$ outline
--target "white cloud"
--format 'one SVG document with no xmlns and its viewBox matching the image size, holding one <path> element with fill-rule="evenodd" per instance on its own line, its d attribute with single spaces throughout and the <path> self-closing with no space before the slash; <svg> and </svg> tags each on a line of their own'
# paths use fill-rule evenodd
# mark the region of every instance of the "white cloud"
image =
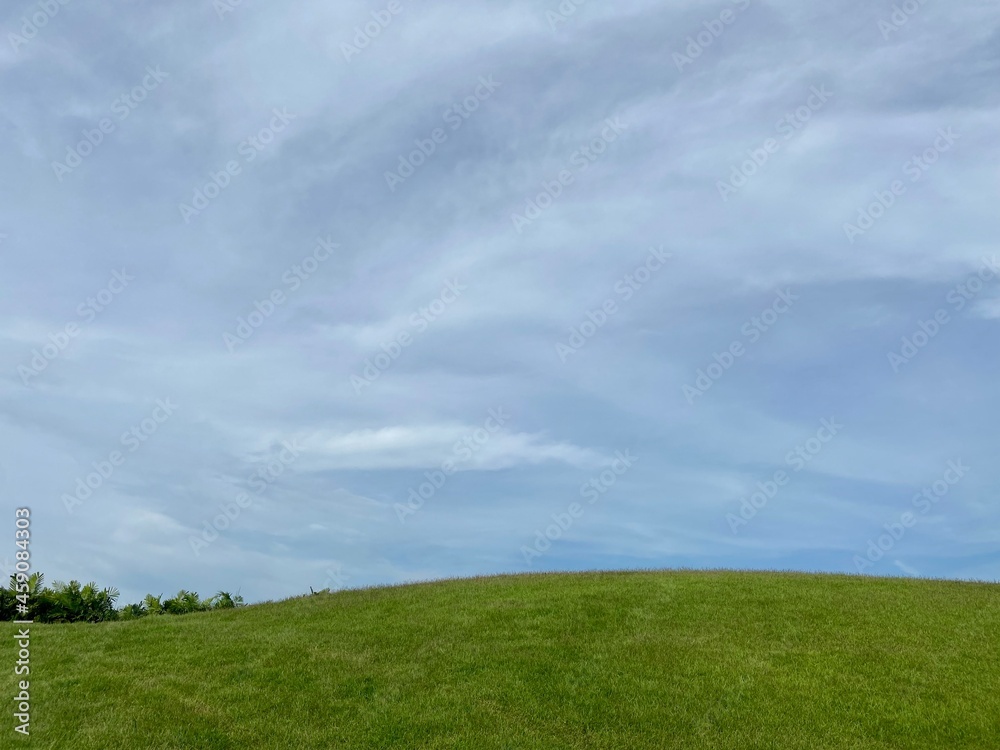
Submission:
<svg viewBox="0 0 1000 750">
<path fill-rule="evenodd" d="M 324 431 L 304 439 L 305 453 L 303 465 L 313 470 L 326 469 L 361 470 L 384 469 L 416 469 L 439 468 L 445 459 L 453 460 L 459 470 L 493 470 L 555 462 L 582 468 L 604 465 L 608 460 L 595 451 L 564 442 L 553 442 L 538 434 L 498 432 L 492 434 L 481 426 L 454 424 L 437 424 L 417 427 L 392 427 L 341 433 Z"/>
</svg>

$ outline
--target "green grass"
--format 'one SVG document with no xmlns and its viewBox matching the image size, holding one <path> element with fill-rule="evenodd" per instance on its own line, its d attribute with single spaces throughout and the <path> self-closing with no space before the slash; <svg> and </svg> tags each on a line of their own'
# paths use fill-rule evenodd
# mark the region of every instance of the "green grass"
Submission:
<svg viewBox="0 0 1000 750">
<path fill-rule="evenodd" d="M 546 748 L 705 748 L 983 750 L 1000 747 L 1000 585 L 819 575 L 721 572 L 641 572 L 507 576 L 318 595 L 226 611 L 92 625 L 35 625 L 32 629 L 32 747 L 82 750 L 181 748 L 468 748 L 472 750 Z M 4 623 L 4 700 L 14 696 L 12 625 Z M 9 709 L 0 748 L 29 744 L 13 732 Z"/>
</svg>

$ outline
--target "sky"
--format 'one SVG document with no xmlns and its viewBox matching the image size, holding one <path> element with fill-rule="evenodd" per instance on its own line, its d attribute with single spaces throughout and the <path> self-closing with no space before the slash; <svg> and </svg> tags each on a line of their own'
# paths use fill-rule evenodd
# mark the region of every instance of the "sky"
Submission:
<svg viewBox="0 0 1000 750">
<path fill-rule="evenodd" d="M 0 17 L 0 257 L 0 561 L 13 570 L 16 508 L 30 508 L 31 567 L 54 579 L 118 586 L 123 604 L 151 593 L 238 591 L 250 602 L 330 589 L 507 572 L 685 567 L 795 570 L 990 580 L 1000 577 L 997 345 L 1000 322 L 1000 2 L 723 1 L 349 2 L 170 1 L 148 4 L 51 0 L 8 4 Z"/>
</svg>

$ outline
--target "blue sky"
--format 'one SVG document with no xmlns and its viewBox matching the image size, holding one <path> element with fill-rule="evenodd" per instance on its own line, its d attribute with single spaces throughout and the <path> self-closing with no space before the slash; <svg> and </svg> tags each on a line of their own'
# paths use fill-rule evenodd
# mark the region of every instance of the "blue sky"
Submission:
<svg viewBox="0 0 1000 750">
<path fill-rule="evenodd" d="M 682 566 L 796 569 L 997 580 L 1000 570 L 997 448 L 1000 194 L 1000 6 L 994 1 L 951 3 L 625 2 L 361 3 L 162 2 L 152 6 L 57 1 L 9 5 L 1 18 L 0 301 L 0 483 L 10 531 L 4 566 L 13 560 L 14 508 L 31 507 L 33 564 L 51 580 L 77 578 L 120 587 L 124 601 L 184 588 L 240 591 L 251 601 L 331 588 L 500 572 Z"/>
</svg>

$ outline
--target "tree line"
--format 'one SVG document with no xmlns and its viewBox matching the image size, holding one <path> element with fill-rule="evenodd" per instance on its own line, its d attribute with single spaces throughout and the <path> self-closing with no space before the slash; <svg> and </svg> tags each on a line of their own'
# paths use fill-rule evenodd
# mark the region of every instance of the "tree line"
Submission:
<svg viewBox="0 0 1000 750">
<path fill-rule="evenodd" d="M 202 600 L 195 591 L 182 590 L 168 600 L 148 593 L 141 602 L 116 607 L 120 592 L 114 587 L 99 589 L 95 581 L 83 585 L 74 579 L 67 583 L 56 581 L 50 586 L 44 585 L 44 574 L 37 572 L 20 581 L 20 591 L 27 584 L 27 600 L 26 611 L 20 611 L 16 593 L 19 589 L 17 577 L 12 574 L 8 588 L 0 588 L 0 621 L 27 620 L 44 623 L 98 622 L 136 619 L 148 616 L 180 614 L 246 606 L 242 596 L 223 591 Z"/>
</svg>

